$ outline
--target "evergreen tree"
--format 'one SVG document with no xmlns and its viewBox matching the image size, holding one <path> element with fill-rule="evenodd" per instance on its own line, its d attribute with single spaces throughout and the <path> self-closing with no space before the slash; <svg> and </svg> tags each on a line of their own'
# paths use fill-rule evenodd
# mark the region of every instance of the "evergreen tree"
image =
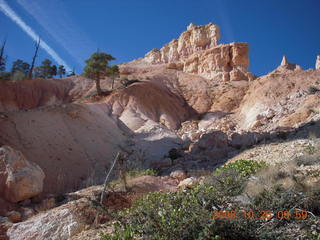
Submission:
<svg viewBox="0 0 320 240">
<path fill-rule="evenodd" d="M 46 60 L 43 60 L 41 65 L 35 68 L 35 77 L 38 78 L 45 78 L 45 79 L 53 77 L 52 76 L 52 65 L 51 67 L 52 62 L 48 59 L 44 59 Z"/>
<path fill-rule="evenodd" d="M 117 65 L 113 65 L 109 67 L 108 66 L 107 75 L 112 78 L 112 84 L 111 89 L 115 88 L 114 87 L 114 84 L 115 78 L 119 77 L 119 67 Z"/>
<path fill-rule="evenodd" d="M 108 74 L 108 69 L 109 69 L 108 65 L 109 61 L 114 60 L 116 59 L 111 55 L 106 53 L 101 52 L 97 52 L 92 54 L 90 58 L 86 60 L 86 65 L 84 69 L 84 74 L 85 76 L 94 80 L 96 84 L 97 94 L 101 96 L 102 95 L 102 91 L 100 85 L 100 81 L 104 76 Z"/>
<path fill-rule="evenodd" d="M 52 65 L 51 70 L 51 76 L 49 77 L 53 77 L 57 75 L 57 66 L 56 65 Z"/>
<path fill-rule="evenodd" d="M 1 47 L 0 52 L 0 72 L 4 72 L 6 67 L 6 57 L 4 55 L 4 51 L 6 43 L 6 41 L 5 39 Z"/>
<path fill-rule="evenodd" d="M 63 65 L 60 65 L 58 68 L 57 75 L 61 76 L 59 77 L 62 78 L 62 76 L 66 74 L 66 71 Z"/>
<path fill-rule="evenodd" d="M 27 63 L 20 59 L 18 59 L 12 63 L 11 75 L 13 80 L 19 80 L 26 79 L 28 77 L 28 73 L 30 68 L 30 64 Z"/>
</svg>

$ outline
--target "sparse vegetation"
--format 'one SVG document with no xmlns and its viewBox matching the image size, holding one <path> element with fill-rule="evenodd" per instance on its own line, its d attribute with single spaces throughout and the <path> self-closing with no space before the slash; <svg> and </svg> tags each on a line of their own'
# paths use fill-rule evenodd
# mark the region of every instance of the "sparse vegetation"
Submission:
<svg viewBox="0 0 320 240">
<path fill-rule="evenodd" d="M 308 89 L 309 94 L 317 94 L 315 93 L 320 92 L 320 89 L 314 86 L 310 86 Z"/>
<path fill-rule="evenodd" d="M 158 174 L 156 170 L 152 169 L 146 169 L 142 170 L 138 169 L 134 169 L 126 171 L 126 177 L 129 179 L 136 177 L 143 176 L 157 176 Z M 108 184 L 112 186 L 113 186 L 120 183 L 121 181 L 121 179 L 115 179 Z"/>
<path fill-rule="evenodd" d="M 57 76 L 58 74 L 61 79 L 63 75 L 64 76 L 66 73 L 65 67 L 62 65 L 61 64 L 58 68 L 57 72 Z"/>
<path fill-rule="evenodd" d="M 240 159 L 239 160 L 223 165 L 214 171 L 217 173 L 224 172 L 222 171 L 234 170 L 240 173 L 240 175 L 244 176 L 245 177 L 254 174 L 262 168 L 264 168 L 268 165 L 266 163 L 262 161 L 260 162 L 250 160 Z"/>
<path fill-rule="evenodd" d="M 125 87 L 126 87 L 134 83 L 138 82 L 140 81 L 136 79 L 130 80 L 129 79 L 125 77 L 126 78 L 122 78 L 120 81 L 120 82 L 124 88 Z"/>
<path fill-rule="evenodd" d="M 133 206 L 118 213 L 113 235 L 102 234 L 102 238 L 108 240 L 133 239 L 165 239 L 169 240 L 178 239 L 229 239 L 319 239 L 320 235 L 319 221 L 320 209 L 320 188 L 309 191 L 296 191 L 296 187 L 290 188 L 282 185 L 280 180 L 293 176 L 295 170 L 288 170 L 286 174 L 279 166 L 271 168 L 264 162 L 256 162 L 242 159 L 223 166 L 214 171 L 203 183 L 175 193 L 152 193 L 135 202 Z M 276 183 L 270 180 L 271 186 L 250 196 L 248 184 L 261 185 L 259 179 L 267 176 L 272 179 L 279 179 Z M 230 219 L 213 217 L 213 210 L 234 210 L 237 214 L 235 219 Z M 262 211 L 269 211 L 274 214 L 262 219 L 250 219 L 243 211 L 253 211 L 257 216 Z M 299 209 L 304 211 L 303 213 L 308 215 L 307 219 L 299 220 L 294 218 L 295 211 L 299 211 Z M 287 210 L 292 218 L 279 218 L 277 212 Z M 247 202 L 236 201 L 241 196 L 248 196 Z M 268 170 L 272 169 L 273 175 L 263 174 Z"/>
<path fill-rule="evenodd" d="M 317 150 L 317 149 L 314 145 L 310 144 L 309 145 L 305 147 L 304 151 L 309 154 L 314 154 Z"/>
<path fill-rule="evenodd" d="M 27 78 L 28 77 L 28 73 L 30 68 L 30 65 L 26 62 L 20 59 L 15 60 L 12 65 L 11 75 L 11 79 L 15 81 L 18 80 L 22 80 Z"/>
<path fill-rule="evenodd" d="M 134 170 L 130 170 L 127 172 L 127 176 L 130 177 L 147 176 L 145 175 L 152 176 L 157 176 L 158 174 L 156 170 L 152 169 L 138 170 L 140 169 L 132 169 Z"/>
<path fill-rule="evenodd" d="M 56 65 L 52 65 L 52 62 L 48 59 L 44 59 L 41 65 L 35 68 L 35 72 L 34 74 L 36 78 L 52 78 L 52 77 L 57 75 L 57 69 Z"/>
</svg>

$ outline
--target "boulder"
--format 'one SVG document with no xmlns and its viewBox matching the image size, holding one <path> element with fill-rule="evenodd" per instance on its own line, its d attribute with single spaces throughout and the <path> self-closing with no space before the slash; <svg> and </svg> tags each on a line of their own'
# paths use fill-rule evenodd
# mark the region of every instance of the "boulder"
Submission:
<svg viewBox="0 0 320 240">
<path fill-rule="evenodd" d="M 72 236 L 78 233 L 84 229 L 85 225 L 84 223 L 78 221 L 76 218 L 68 208 L 61 208 L 63 209 L 58 209 L 45 213 L 41 213 L 34 217 L 27 220 L 23 222 L 14 224 L 11 228 L 8 229 L 7 234 L 11 240 L 19 240 L 23 239 L 34 240 L 41 240 L 45 239 L 58 240 L 67 240 Z"/>
<path fill-rule="evenodd" d="M 230 144 L 231 146 L 238 149 L 242 148 L 246 148 L 251 146 L 257 143 L 263 139 L 265 135 L 252 132 L 248 132 L 250 133 L 238 134 L 240 133 L 234 133 L 231 135 L 231 139 Z"/>
<path fill-rule="evenodd" d="M 20 213 L 16 211 L 11 211 L 7 213 L 7 216 L 10 221 L 14 223 L 20 222 L 22 218 L 22 217 L 21 213 Z"/>
<path fill-rule="evenodd" d="M 179 188 L 184 188 L 192 185 L 196 183 L 197 182 L 196 178 L 192 177 L 188 178 L 187 178 L 181 181 L 178 185 Z"/>
<path fill-rule="evenodd" d="M 5 165 L 5 171 L 0 173 L 1 177 L 0 178 L 5 178 L 4 195 L 5 199 L 11 202 L 16 202 L 24 200 L 35 196 L 41 193 L 43 189 L 43 182 L 45 175 L 41 168 L 36 164 L 27 160 L 20 151 L 15 150 L 8 146 L 4 146 L 0 148 L 0 161 Z"/>
<path fill-rule="evenodd" d="M 214 132 L 207 133 L 203 135 L 196 145 L 197 146 L 197 150 L 201 151 L 202 150 L 213 149 L 217 148 L 218 149 L 222 149 L 227 147 L 228 145 L 228 139 L 226 134 L 220 131 L 212 131 Z"/>
<path fill-rule="evenodd" d="M 180 181 L 181 181 L 187 178 L 187 175 L 185 171 L 181 170 L 176 170 L 172 172 L 171 171 L 170 177 L 174 178 Z"/>
<path fill-rule="evenodd" d="M 212 161 L 218 161 L 226 157 L 228 152 L 229 150 L 230 152 L 230 148 L 228 145 L 228 138 L 226 134 L 220 131 L 212 131 L 214 132 L 207 133 L 202 135 L 201 139 L 190 148 L 191 152 L 191 154 L 195 154 L 200 158 L 201 156 L 205 156 L 209 157 Z"/>
</svg>

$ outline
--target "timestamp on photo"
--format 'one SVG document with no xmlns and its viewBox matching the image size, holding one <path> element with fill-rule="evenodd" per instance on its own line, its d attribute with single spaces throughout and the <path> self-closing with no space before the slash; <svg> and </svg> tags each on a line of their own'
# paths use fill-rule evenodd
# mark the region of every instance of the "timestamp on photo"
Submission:
<svg viewBox="0 0 320 240">
<path fill-rule="evenodd" d="M 291 210 L 293 211 L 285 210 L 272 211 L 270 210 L 262 210 L 258 211 L 250 210 L 214 210 L 212 213 L 211 219 L 216 219 L 214 220 L 221 219 L 232 220 L 241 218 L 245 219 L 260 220 L 269 220 L 273 218 L 275 218 L 281 220 L 287 220 L 291 219 L 296 220 L 304 220 L 308 218 L 308 212 L 304 210 Z"/>
</svg>

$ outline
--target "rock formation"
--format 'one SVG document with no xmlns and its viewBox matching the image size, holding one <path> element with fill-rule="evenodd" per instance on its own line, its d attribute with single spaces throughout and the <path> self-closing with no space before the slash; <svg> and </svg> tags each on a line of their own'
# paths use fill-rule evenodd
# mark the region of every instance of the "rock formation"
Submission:
<svg viewBox="0 0 320 240">
<path fill-rule="evenodd" d="M 248 54 L 248 45 L 245 43 L 218 44 L 220 37 L 220 32 L 219 27 L 210 23 L 210 24 L 199 26 L 192 24 L 188 25 L 187 31 L 183 32 L 177 40 L 173 40 L 162 48 L 160 50 L 154 49 L 147 53 L 144 58 L 136 60 L 130 63 L 122 65 L 120 68 L 122 73 L 128 72 L 137 65 L 146 64 L 157 65 L 162 64 L 166 64 L 167 68 L 181 70 L 187 73 L 195 74 L 209 79 L 213 79 L 219 81 L 229 81 L 250 80 L 254 79 L 254 76 L 248 72 L 249 61 Z"/>
<path fill-rule="evenodd" d="M 320 56 L 317 56 L 315 67 L 316 70 L 319 70 L 320 68 Z"/>
<path fill-rule="evenodd" d="M 21 152 L 15 150 L 8 146 L 4 146 L 0 148 L 0 161 L 4 164 L 5 170 L 0 173 L 0 178 L 6 178 L 4 182 L 4 198 L 9 201 L 16 202 L 24 200 L 35 196 L 41 193 L 43 189 L 43 182 L 45 175 L 41 168 L 33 162 L 27 161 Z"/>
<path fill-rule="evenodd" d="M 283 66 L 285 66 L 289 64 L 289 63 L 286 56 L 283 56 L 282 60 L 280 65 Z"/>
<path fill-rule="evenodd" d="M 296 64 L 292 63 L 289 62 L 286 56 L 283 56 L 280 66 L 274 71 L 278 72 L 283 71 L 289 71 L 287 70 L 292 71 L 303 70 L 302 67 Z"/>
<path fill-rule="evenodd" d="M 83 230 L 86 225 L 82 222 L 77 221 L 73 213 L 67 208 L 59 208 L 61 209 L 56 209 L 47 213 L 42 213 L 28 220 L 21 223 L 14 224 L 13 227 L 8 230 L 7 234 L 11 240 L 15 240 L 26 239 L 39 240 L 43 239 L 62 240 L 66 240 Z"/>
<path fill-rule="evenodd" d="M 106 101 L 110 107 L 113 114 L 121 119 L 133 132 L 143 126 L 146 121 L 151 120 L 158 122 L 170 129 L 175 129 L 179 128 L 180 124 L 192 115 L 192 109 L 187 106 L 184 99 L 174 94 L 167 88 L 159 84 L 148 81 L 144 81 L 133 84 L 128 88 L 117 91 L 106 98 Z"/>
<path fill-rule="evenodd" d="M 218 26 L 211 23 L 203 26 L 197 26 L 192 23 L 188 26 L 187 31 L 183 32 L 177 40 L 173 40 L 160 49 L 161 50 L 155 49 L 151 50 L 144 58 L 144 61 L 154 64 L 176 62 L 183 59 L 188 57 L 194 53 L 203 50 L 211 48 L 216 46 L 220 38 L 220 30 Z"/>
</svg>

